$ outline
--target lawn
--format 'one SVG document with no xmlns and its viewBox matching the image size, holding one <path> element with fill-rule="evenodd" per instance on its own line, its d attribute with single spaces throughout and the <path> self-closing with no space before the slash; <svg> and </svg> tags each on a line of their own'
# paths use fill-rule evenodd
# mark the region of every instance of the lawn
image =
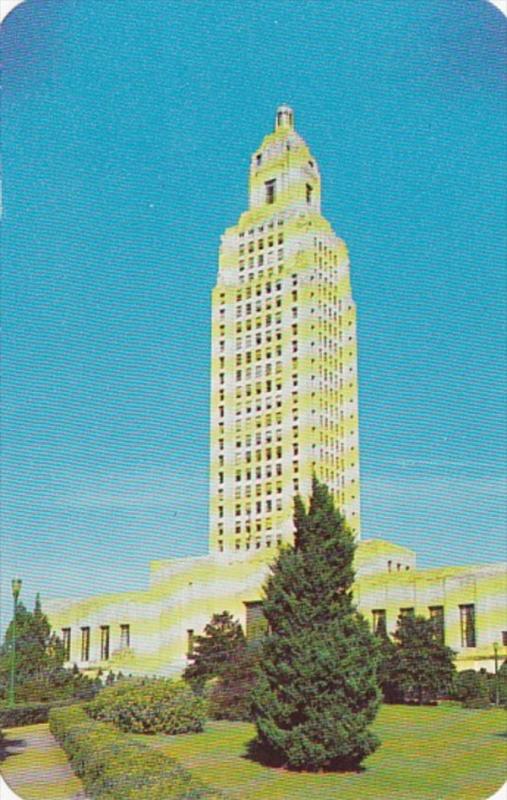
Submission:
<svg viewBox="0 0 507 800">
<path fill-rule="evenodd" d="M 246 744 L 253 736 L 254 728 L 247 723 L 210 722 L 205 733 L 180 736 L 144 736 L 140 738 L 174 757 L 196 777 L 222 791 L 228 800 L 348 800 L 372 798 L 380 800 L 485 800 L 498 790 L 505 780 L 505 765 L 507 758 L 507 718 L 503 710 L 466 710 L 453 706 L 427 707 L 383 706 L 373 727 L 382 742 L 381 748 L 364 762 L 365 769 L 358 773 L 299 774 L 262 766 L 245 757 Z"/>
</svg>

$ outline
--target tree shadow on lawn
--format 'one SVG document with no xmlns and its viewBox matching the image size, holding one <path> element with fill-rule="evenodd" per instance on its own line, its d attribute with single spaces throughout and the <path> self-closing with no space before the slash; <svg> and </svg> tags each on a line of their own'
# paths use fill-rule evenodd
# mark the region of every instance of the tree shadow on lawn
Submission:
<svg viewBox="0 0 507 800">
<path fill-rule="evenodd" d="M 252 761 L 263 766 L 286 772 L 306 774 L 341 773 L 363 773 L 366 769 L 364 766 L 355 764 L 343 764 L 339 766 L 324 768 L 317 770 L 301 770 L 288 766 L 284 760 L 263 746 L 254 738 L 247 743 L 245 753 L 240 757 L 246 760 Z"/>
<path fill-rule="evenodd" d="M 7 739 L 2 738 L 0 741 L 0 763 L 2 763 L 7 759 L 21 754 L 26 744 L 25 740 L 21 739 Z M 12 747 L 15 749 L 11 752 Z"/>
</svg>

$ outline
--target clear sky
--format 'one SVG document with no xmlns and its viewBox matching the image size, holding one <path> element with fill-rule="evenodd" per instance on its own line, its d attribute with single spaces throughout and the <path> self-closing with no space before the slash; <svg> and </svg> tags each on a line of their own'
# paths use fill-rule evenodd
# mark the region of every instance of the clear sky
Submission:
<svg viewBox="0 0 507 800">
<path fill-rule="evenodd" d="M 210 292 L 215 280 L 220 233 L 245 209 L 249 156 L 272 126 L 275 107 L 285 101 L 294 107 L 297 127 L 322 167 L 324 212 L 349 247 L 359 321 L 363 536 L 387 538 L 418 550 L 420 566 L 485 562 L 505 557 L 505 502 L 502 488 L 505 462 L 506 282 L 505 172 L 506 168 L 505 18 L 485 1 L 382 0 L 239 2 L 173 2 L 169 0 L 27 0 L 5 22 L 3 137 L 4 175 L 3 578 L 19 573 L 25 579 L 24 597 L 31 603 L 36 589 L 46 597 L 143 587 L 148 560 L 206 551 L 207 518 Z"/>
</svg>

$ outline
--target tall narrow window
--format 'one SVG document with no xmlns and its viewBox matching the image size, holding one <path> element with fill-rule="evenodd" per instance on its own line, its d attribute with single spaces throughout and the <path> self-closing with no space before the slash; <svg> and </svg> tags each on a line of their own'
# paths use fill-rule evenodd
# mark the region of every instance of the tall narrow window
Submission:
<svg viewBox="0 0 507 800">
<path fill-rule="evenodd" d="M 109 659 L 110 651 L 110 630 L 109 626 L 101 626 L 100 655 L 101 660 L 105 661 Z"/>
<path fill-rule="evenodd" d="M 400 611 L 399 616 L 402 618 L 409 616 L 413 616 L 414 614 L 414 608 L 412 607 L 407 607 L 403 608 L 400 608 Z"/>
<path fill-rule="evenodd" d="M 307 204 L 310 204 L 312 199 L 313 188 L 310 184 L 306 184 L 306 200 Z"/>
<path fill-rule="evenodd" d="M 89 661 L 90 653 L 90 627 L 81 627 L 81 662 Z"/>
<path fill-rule="evenodd" d="M 372 609 L 373 626 L 373 631 L 376 635 L 383 636 L 387 636 L 386 617 L 386 609 Z"/>
<path fill-rule="evenodd" d="M 130 647 L 130 624 L 121 624 L 120 627 L 120 650 L 126 649 Z"/>
<path fill-rule="evenodd" d="M 62 639 L 64 659 L 65 661 L 69 661 L 71 656 L 71 628 L 63 628 L 61 632 L 62 634 Z"/>
<path fill-rule="evenodd" d="M 476 645 L 475 607 L 474 604 L 465 604 L 459 606 L 460 612 L 461 645 L 463 647 L 475 647 Z"/>
<path fill-rule="evenodd" d="M 434 626 L 434 634 L 435 640 L 443 644 L 444 644 L 445 635 L 444 624 L 444 606 L 433 606 L 429 608 L 429 614 Z"/>
<path fill-rule="evenodd" d="M 195 635 L 193 629 L 187 629 L 187 657 L 191 657 L 194 652 Z"/>
<path fill-rule="evenodd" d="M 276 189 L 276 180 L 274 179 L 265 182 L 266 202 L 268 204 L 273 204 L 275 199 Z"/>
<path fill-rule="evenodd" d="M 262 611 L 262 601 L 253 601 L 251 602 L 245 602 L 246 610 L 246 636 L 248 641 L 256 641 L 262 638 L 267 629 L 267 622 Z"/>
</svg>

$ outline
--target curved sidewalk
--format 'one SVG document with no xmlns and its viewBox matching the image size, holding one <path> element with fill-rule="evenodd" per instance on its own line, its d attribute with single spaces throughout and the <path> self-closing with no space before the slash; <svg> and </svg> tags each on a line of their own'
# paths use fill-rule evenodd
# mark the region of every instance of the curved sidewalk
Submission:
<svg viewBox="0 0 507 800">
<path fill-rule="evenodd" d="M 71 769 L 66 756 L 50 732 L 47 724 L 35 725 L 4 730 L 4 738 L 0 746 L 0 770 L 4 779 L 12 790 L 24 800 L 87 800 L 81 781 L 76 777 Z"/>
</svg>

